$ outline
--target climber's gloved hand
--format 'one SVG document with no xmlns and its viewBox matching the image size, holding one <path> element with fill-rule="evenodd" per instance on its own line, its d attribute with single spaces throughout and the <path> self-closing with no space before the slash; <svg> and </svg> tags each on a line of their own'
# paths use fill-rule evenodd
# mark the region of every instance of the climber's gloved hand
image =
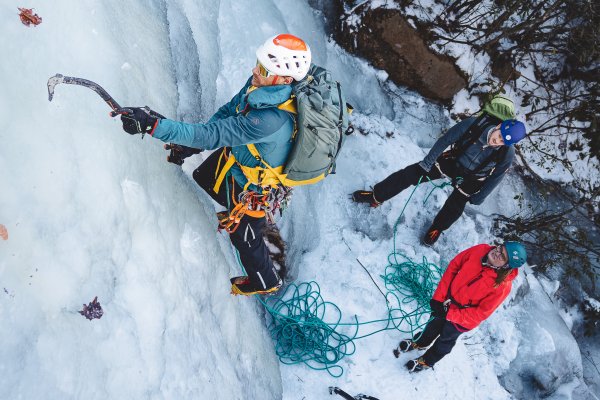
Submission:
<svg viewBox="0 0 600 400">
<path fill-rule="evenodd" d="M 433 316 L 441 318 L 445 318 L 447 314 L 448 310 L 449 303 L 437 301 L 438 300 L 431 299 L 430 302 L 431 313 Z"/>
<path fill-rule="evenodd" d="M 171 151 L 167 157 L 167 161 L 180 166 L 184 163 L 184 159 L 193 155 L 200 153 L 204 149 L 198 149 L 172 143 L 164 144 L 164 149 Z"/>
<path fill-rule="evenodd" d="M 147 133 L 152 134 L 160 119 L 164 119 L 165 117 L 158 113 L 152 110 L 147 106 L 143 107 L 128 107 L 116 110 L 115 115 L 121 115 L 121 119 L 123 126 L 123 130 L 131 135 L 138 134 L 143 134 Z"/>
<path fill-rule="evenodd" d="M 452 178 L 452 186 L 456 188 L 459 188 L 462 184 L 464 180 L 464 178 L 460 176 L 455 176 L 457 177 Z"/>
</svg>

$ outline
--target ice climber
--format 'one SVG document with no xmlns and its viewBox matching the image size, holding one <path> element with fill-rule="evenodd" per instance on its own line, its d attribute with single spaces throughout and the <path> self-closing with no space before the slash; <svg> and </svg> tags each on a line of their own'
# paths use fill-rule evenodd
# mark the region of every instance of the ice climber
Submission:
<svg viewBox="0 0 600 400">
<path fill-rule="evenodd" d="M 263 161 L 275 170 L 285 163 L 292 148 L 292 136 L 296 122 L 296 116 L 291 99 L 293 81 L 303 81 L 311 66 L 311 49 L 302 39 L 289 34 L 281 34 L 268 40 L 256 50 L 257 61 L 251 76 L 238 94 L 216 112 L 208 122 L 192 124 L 169 120 L 147 108 L 127 107 L 133 111 L 133 115 L 122 115 L 123 129 L 130 134 L 147 133 L 153 137 L 176 145 L 164 145 L 172 152 L 169 161 L 181 164 L 185 158 L 203 149 L 210 150 L 217 149 L 193 173 L 193 179 L 218 203 L 229 210 L 221 216 L 221 226 L 229 232 L 231 241 L 238 251 L 247 275 L 231 278 L 232 293 L 245 295 L 270 293 L 278 290 L 282 283 L 263 239 L 263 230 L 266 224 L 264 203 L 280 201 L 284 189 L 275 180 L 265 183 L 263 177 L 269 175 L 269 169 L 260 167 Z M 264 189 L 269 182 L 272 190 L 266 195 Z"/>
<path fill-rule="evenodd" d="M 422 356 L 409 361 L 405 365 L 409 372 L 418 372 L 433 366 L 451 351 L 460 335 L 475 328 L 492 314 L 506 298 L 510 292 L 519 267 L 526 263 L 526 250 L 520 242 L 506 241 L 503 245 L 493 246 L 486 244 L 477 245 L 461 252 L 450 262 L 439 283 L 430 302 L 431 310 L 431 319 L 422 333 L 418 333 L 411 339 L 402 340 L 394 351 L 396 358 L 402 353 L 417 350 L 426 350 Z"/>
<path fill-rule="evenodd" d="M 470 117 L 451 127 L 434 145 L 422 161 L 408 166 L 392 174 L 374 186 L 372 191 L 360 190 L 354 192 L 351 197 L 355 202 L 368 204 L 374 208 L 395 196 L 410 186 L 422 182 L 448 177 L 452 179 L 454 189 L 433 221 L 422 240 L 423 244 L 431 246 L 437 241 L 441 233 L 449 228 L 462 214 L 468 201 L 479 206 L 498 184 L 513 161 L 515 153 L 513 145 L 525 137 L 526 131 L 524 124 L 514 119 L 500 120 L 493 118 L 482 118 Z M 450 145 L 454 145 L 451 150 L 445 151 Z"/>
</svg>

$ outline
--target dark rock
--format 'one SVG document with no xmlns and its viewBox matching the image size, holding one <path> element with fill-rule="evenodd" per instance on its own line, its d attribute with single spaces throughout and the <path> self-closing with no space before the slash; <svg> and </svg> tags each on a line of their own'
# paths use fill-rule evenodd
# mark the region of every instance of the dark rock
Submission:
<svg viewBox="0 0 600 400">
<path fill-rule="evenodd" d="M 376 67 L 385 70 L 393 82 L 413 90 L 430 99 L 448 103 L 457 92 L 466 87 L 467 80 L 463 73 L 457 68 L 452 58 L 438 54 L 428 47 L 419 31 L 411 26 L 402 15 L 400 10 L 379 8 L 371 9 L 366 5 L 355 8 L 351 14 L 345 14 L 337 28 L 334 34 L 336 41 L 347 50 L 365 58 Z"/>
</svg>

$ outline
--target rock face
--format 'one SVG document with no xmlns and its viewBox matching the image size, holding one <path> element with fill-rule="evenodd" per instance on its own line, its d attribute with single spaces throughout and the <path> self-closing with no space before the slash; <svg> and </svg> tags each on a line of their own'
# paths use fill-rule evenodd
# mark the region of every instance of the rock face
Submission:
<svg viewBox="0 0 600 400">
<path fill-rule="evenodd" d="M 467 81 L 465 77 L 456 66 L 451 58 L 437 54 L 428 47 L 417 30 L 408 23 L 399 10 L 378 8 L 370 9 L 367 1 L 364 6 L 357 7 L 350 15 L 346 14 L 334 32 L 336 41 L 349 52 L 362 56 L 378 68 L 385 70 L 396 84 L 407 87 L 430 99 L 445 102 L 449 102 L 457 92 L 466 87 Z"/>
</svg>

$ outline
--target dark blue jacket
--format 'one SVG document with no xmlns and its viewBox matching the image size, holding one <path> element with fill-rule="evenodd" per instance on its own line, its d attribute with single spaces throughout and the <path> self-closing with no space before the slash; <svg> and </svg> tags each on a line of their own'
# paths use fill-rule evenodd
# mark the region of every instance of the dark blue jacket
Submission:
<svg viewBox="0 0 600 400">
<path fill-rule="evenodd" d="M 277 106 L 290 98 L 292 91 L 291 85 L 279 85 L 263 87 L 247 92 L 251 85 L 250 78 L 237 95 L 219 109 L 207 123 L 190 124 L 166 119 L 161 119 L 152 136 L 166 142 L 170 142 L 190 147 L 210 150 L 230 146 L 236 159 L 241 165 L 253 167 L 260 163 L 251 155 L 245 144 L 254 144 L 265 161 L 273 167 L 284 165 L 292 148 L 291 138 L 294 130 L 295 115 L 277 108 Z M 238 166 L 234 165 L 230 171 L 239 185 L 243 188 L 248 181 Z"/>
<path fill-rule="evenodd" d="M 511 165 L 514 159 L 515 151 L 514 146 L 508 146 L 508 150 L 502 160 L 496 163 L 494 159 L 487 165 L 477 172 L 476 176 L 487 177 L 481 190 L 470 197 L 470 203 L 477 205 L 482 204 L 485 199 L 494 189 L 502 179 L 505 173 Z M 439 139 L 438 139 L 425 158 L 419 164 L 425 171 L 429 172 L 440 155 L 451 145 L 458 142 L 467 133 L 469 128 L 473 123 L 477 117 L 470 117 L 453 126 Z M 495 127 L 491 126 L 484 130 L 477 143 L 470 145 L 464 152 L 458 156 L 457 161 L 466 171 L 475 171 L 494 152 L 500 150 L 500 147 L 492 147 L 487 144 L 487 139 L 488 133 Z M 495 170 L 490 175 L 491 169 Z"/>
</svg>

